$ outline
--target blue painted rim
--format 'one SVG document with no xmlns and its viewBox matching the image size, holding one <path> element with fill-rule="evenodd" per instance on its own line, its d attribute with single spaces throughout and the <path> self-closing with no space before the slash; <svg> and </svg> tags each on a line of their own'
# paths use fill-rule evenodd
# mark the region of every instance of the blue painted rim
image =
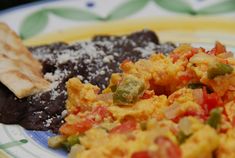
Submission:
<svg viewBox="0 0 235 158">
<path fill-rule="evenodd" d="M 24 130 L 25 133 L 35 141 L 35 143 L 39 144 L 42 147 L 46 150 L 47 150 L 53 153 L 58 156 L 55 156 L 58 157 L 59 155 L 60 158 L 63 157 L 61 158 L 66 158 L 68 154 L 69 153 L 62 149 L 53 149 L 49 147 L 48 146 L 48 138 L 56 135 L 49 131 L 38 131 L 28 130 Z"/>
<path fill-rule="evenodd" d="M 41 1 L 26 3 L 28 4 L 24 4 L 10 8 L 2 10 L 1 12 L 0 10 L 0 16 L 8 13 L 13 12 L 17 10 L 26 8 L 37 5 L 48 3 L 58 1 L 62 1 L 60 0 L 39 0 Z"/>
</svg>

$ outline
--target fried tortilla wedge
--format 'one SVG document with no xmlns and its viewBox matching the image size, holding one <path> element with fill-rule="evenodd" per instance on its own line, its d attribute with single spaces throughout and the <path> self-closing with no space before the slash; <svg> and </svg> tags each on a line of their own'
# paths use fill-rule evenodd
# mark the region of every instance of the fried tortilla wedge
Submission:
<svg viewBox="0 0 235 158">
<path fill-rule="evenodd" d="M 19 37 L 17 36 L 15 32 L 10 29 L 6 24 L 0 22 L 0 81 L 14 93 L 18 98 L 22 98 L 36 93 L 44 91 L 49 89 L 49 82 L 43 78 L 42 71 L 42 66 L 39 61 L 37 61 L 23 44 Z"/>
</svg>

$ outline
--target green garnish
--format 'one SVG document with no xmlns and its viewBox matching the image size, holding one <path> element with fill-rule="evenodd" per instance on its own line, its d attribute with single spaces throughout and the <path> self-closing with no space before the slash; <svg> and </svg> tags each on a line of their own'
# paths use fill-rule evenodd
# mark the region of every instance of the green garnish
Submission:
<svg viewBox="0 0 235 158">
<path fill-rule="evenodd" d="M 114 92 L 116 91 L 117 87 L 117 85 L 113 85 L 111 86 L 110 87 L 111 91 Z"/>
<path fill-rule="evenodd" d="M 221 121 L 221 113 L 220 109 L 216 108 L 216 109 L 211 110 L 210 115 L 206 123 L 210 125 L 212 127 L 216 129 L 217 129 Z"/>
<path fill-rule="evenodd" d="M 73 145 L 74 146 L 76 144 L 80 144 L 80 140 L 79 137 L 81 137 L 77 135 L 74 135 L 70 136 L 66 139 L 67 140 L 62 143 L 65 148 L 69 151 Z"/>
<path fill-rule="evenodd" d="M 221 76 L 227 74 L 231 74 L 233 71 L 233 67 L 229 66 L 231 65 L 221 63 L 217 63 L 215 67 L 212 67 L 208 69 L 207 74 L 208 79 L 213 79 L 218 76 Z"/>
<path fill-rule="evenodd" d="M 188 83 L 188 88 L 192 89 L 196 89 L 201 88 L 204 86 L 202 83 L 190 83 L 189 85 Z"/>
<path fill-rule="evenodd" d="M 140 122 L 140 127 L 142 131 L 143 131 L 147 130 L 147 124 L 144 120 L 144 122 Z"/>
<path fill-rule="evenodd" d="M 192 83 L 188 84 L 188 88 L 193 89 L 199 89 L 205 87 L 207 91 L 208 94 L 213 93 L 213 90 L 209 87 L 199 82 L 197 83 Z"/>
<path fill-rule="evenodd" d="M 192 135 L 191 134 L 187 135 L 183 132 L 181 131 L 179 131 L 176 136 L 177 139 L 180 144 L 183 144 L 186 140 L 188 138 Z"/>
<path fill-rule="evenodd" d="M 140 95 L 144 90 L 144 85 L 143 81 L 132 75 L 127 75 L 117 87 L 115 92 L 113 94 L 113 100 L 116 105 L 127 105 L 133 103 L 135 103 Z"/>
</svg>

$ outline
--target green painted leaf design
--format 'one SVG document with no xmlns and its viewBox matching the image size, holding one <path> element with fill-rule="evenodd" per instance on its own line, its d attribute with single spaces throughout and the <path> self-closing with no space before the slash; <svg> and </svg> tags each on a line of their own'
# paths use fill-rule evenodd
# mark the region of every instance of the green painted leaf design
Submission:
<svg viewBox="0 0 235 158">
<path fill-rule="evenodd" d="M 131 15 L 139 11 L 144 8 L 146 4 L 147 4 L 149 0 L 130 0 L 127 2 L 122 4 L 116 8 L 109 14 L 105 20 L 113 20 L 123 18 Z"/>
<path fill-rule="evenodd" d="M 45 10 L 41 10 L 36 12 L 26 17 L 23 21 L 20 27 L 20 35 L 22 39 L 26 39 L 35 35 L 42 31 L 44 29 L 48 22 L 48 18 L 47 11 Z"/>
<path fill-rule="evenodd" d="M 199 10 L 198 9 L 198 14 L 204 15 L 207 14 L 217 14 L 230 12 L 235 11 L 235 0 L 228 0 L 226 1 L 222 1 L 224 2 L 217 3 L 213 5 L 203 8 Z"/>
<path fill-rule="evenodd" d="M 156 4 L 163 8 L 168 10 L 171 11 L 172 11 L 180 13 L 186 13 L 190 14 L 195 15 L 196 13 L 193 9 L 187 2 L 186 0 L 154 0 Z"/>
<path fill-rule="evenodd" d="M 13 141 L 8 143 L 2 144 L 0 144 L 0 149 L 5 149 L 10 148 L 16 146 L 23 145 L 21 144 L 25 144 L 29 141 L 25 139 L 22 139 L 18 141 Z"/>
<path fill-rule="evenodd" d="M 86 21 L 93 20 L 97 20 L 102 19 L 99 16 L 91 12 L 77 8 L 66 7 L 63 7 L 59 8 L 48 8 L 47 10 L 51 13 L 55 14 L 57 16 L 67 19 L 73 20 Z"/>
</svg>

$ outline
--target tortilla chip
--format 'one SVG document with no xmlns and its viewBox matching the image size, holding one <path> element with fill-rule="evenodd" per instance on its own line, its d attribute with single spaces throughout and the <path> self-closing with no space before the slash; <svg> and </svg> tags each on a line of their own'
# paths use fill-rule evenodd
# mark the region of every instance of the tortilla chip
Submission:
<svg viewBox="0 0 235 158">
<path fill-rule="evenodd" d="M 14 93 L 18 98 L 22 98 L 49 89 L 49 82 L 43 78 L 42 71 L 42 66 L 39 61 L 37 61 L 23 44 L 19 37 L 17 36 L 15 32 L 10 29 L 6 24 L 0 22 L 0 81 Z"/>
</svg>

